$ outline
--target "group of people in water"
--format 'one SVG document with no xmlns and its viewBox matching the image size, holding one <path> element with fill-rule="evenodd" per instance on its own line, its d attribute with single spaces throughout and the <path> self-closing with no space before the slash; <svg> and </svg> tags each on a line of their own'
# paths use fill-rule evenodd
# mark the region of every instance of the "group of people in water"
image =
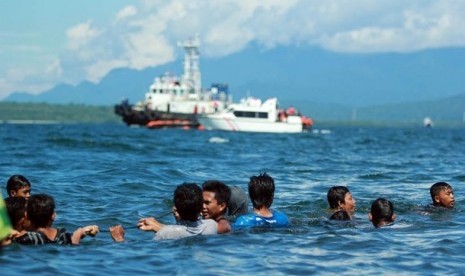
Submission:
<svg viewBox="0 0 465 276">
<path fill-rule="evenodd" d="M 234 186 L 230 187 L 222 182 L 215 180 L 210 180 L 203 183 L 201 187 L 194 183 L 184 183 L 176 187 L 173 197 L 174 206 L 172 211 L 177 223 L 172 225 L 163 224 L 153 217 L 143 218 L 138 221 L 137 226 L 140 230 L 155 232 L 155 240 L 176 239 L 199 235 L 228 234 L 232 229 L 265 227 L 263 228 L 286 227 L 290 225 L 289 219 L 284 213 L 270 208 L 273 202 L 275 189 L 274 179 L 266 173 L 251 177 L 248 186 L 249 197 L 253 208 L 252 212 L 248 212 L 248 202 L 246 193 L 238 187 Z M 50 244 L 70 244 L 77 245 L 85 236 L 94 236 L 99 232 L 99 228 L 96 224 L 80 227 L 72 233 L 68 232 L 63 228 L 55 228 L 53 224 L 56 216 L 55 211 L 55 202 L 52 196 L 45 194 L 31 194 L 31 184 L 26 177 L 19 175 L 14 175 L 9 178 L 6 187 L 8 197 L 3 201 L 0 197 L 0 240 L 4 246 L 13 243 L 29 245 Z M 327 198 L 331 211 L 330 220 L 352 220 L 355 212 L 356 202 L 348 188 L 343 186 L 333 186 L 328 190 Z M 372 203 L 368 218 L 376 228 L 392 225 L 395 220 L 394 206 L 391 201 L 384 198 L 378 198 Z M 433 206 L 445 208 L 453 208 L 455 203 L 453 189 L 447 182 L 437 182 L 431 186 L 430 191 Z M 121 224 L 109 228 L 112 239 L 117 242 L 124 241 L 125 230 Z M 2 209 L 6 209 L 8 217 L 1 215 Z"/>
</svg>

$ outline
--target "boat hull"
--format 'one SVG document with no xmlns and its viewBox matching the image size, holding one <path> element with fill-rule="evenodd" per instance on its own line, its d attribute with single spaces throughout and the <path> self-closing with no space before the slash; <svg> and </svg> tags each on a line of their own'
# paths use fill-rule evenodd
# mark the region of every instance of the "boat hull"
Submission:
<svg viewBox="0 0 465 276">
<path fill-rule="evenodd" d="M 195 114 L 191 113 L 189 114 L 169 112 L 162 111 L 144 110 L 138 110 L 134 109 L 132 105 L 121 103 L 123 104 L 116 104 L 114 110 L 116 114 L 122 117 L 123 121 L 128 125 L 137 125 L 150 128 L 199 128 L 199 123 L 196 118 Z"/>
<path fill-rule="evenodd" d="M 197 120 L 205 129 L 212 130 L 232 131 L 247 132 L 276 133 L 299 133 L 305 131 L 300 117 L 292 115 L 288 122 L 280 122 L 249 118 L 228 118 L 228 117 L 214 114 L 216 115 L 201 115 L 197 116 Z"/>
</svg>

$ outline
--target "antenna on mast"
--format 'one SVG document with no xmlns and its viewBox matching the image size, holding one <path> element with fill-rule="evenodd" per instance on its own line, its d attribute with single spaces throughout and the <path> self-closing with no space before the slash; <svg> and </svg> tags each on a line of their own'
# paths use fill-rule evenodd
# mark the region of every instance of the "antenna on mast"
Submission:
<svg viewBox="0 0 465 276">
<path fill-rule="evenodd" d="M 191 83 L 193 89 L 196 94 L 200 94 L 201 90 L 201 79 L 199 63 L 200 55 L 199 49 L 200 43 L 200 38 L 197 33 L 196 36 L 187 40 L 183 42 L 178 42 L 178 46 L 183 47 L 185 51 L 184 64 L 184 71 L 183 78 L 186 82 Z"/>
</svg>

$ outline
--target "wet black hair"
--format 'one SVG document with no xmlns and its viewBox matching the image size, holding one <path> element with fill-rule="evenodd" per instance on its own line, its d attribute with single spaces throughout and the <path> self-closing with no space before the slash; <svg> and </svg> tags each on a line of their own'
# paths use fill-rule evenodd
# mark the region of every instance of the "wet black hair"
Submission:
<svg viewBox="0 0 465 276">
<path fill-rule="evenodd" d="M 382 198 L 378 198 L 373 202 L 371 206 L 371 210 L 372 222 L 375 227 L 378 227 L 378 225 L 384 222 L 389 223 L 393 221 L 394 209 L 393 205 L 389 200 Z"/>
<path fill-rule="evenodd" d="M 254 208 L 259 209 L 262 207 L 270 208 L 272 204 L 274 196 L 275 186 L 273 178 L 267 174 L 264 173 L 257 176 L 251 176 L 248 186 L 249 195 L 252 202 Z"/>
<path fill-rule="evenodd" d="M 16 191 L 21 188 L 26 187 L 31 187 L 31 185 L 28 179 L 22 175 L 18 175 L 13 175 L 8 179 L 6 189 L 9 197 L 11 195 L 10 191 Z"/>
<path fill-rule="evenodd" d="M 53 215 L 55 211 L 55 203 L 54 198 L 50 196 L 45 194 L 35 194 L 37 195 L 32 195 L 29 199 L 27 203 L 27 215 L 29 220 L 30 220 L 34 227 L 48 227 Z"/>
<path fill-rule="evenodd" d="M 215 180 L 207 180 L 209 181 L 205 181 L 202 185 L 202 190 L 215 193 L 215 199 L 218 203 L 219 204 L 225 203 L 226 205 L 227 206 L 231 196 L 231 191 L 230 189 L 227 185 L 222 182 Z"/>
<path fill-rule="evenodd" d="M 174 192 L 174 204 L 181 219 L 193 221 L 197 220 L 203 207 L 203 197 L 202 190 L 197 184 L 193 183 L 184 183 L 177 186 Z"/>
<path fill-rule="evenodd" d="M 435 200 L 434 197 L 439 195 L 441 191 L 446 190 L 452 190 L 452 186 L 445 182 L 437 182 L 431 186 L 430 189 L 430 194 L 433 201 L 435 204 Z"/>
<path fill-rule="evenodd" d="M 348 188 L 343 186 L 333 186 L 328 190 L 327 194 L 327 198 L 329 205 L 331 209 L 334 209 L 339 207 L 339 202 L 344 203 L 345 203 L 345 195 L 350 192 Z"/>
<path fill-rule="evenodd" d="M 26 209 L 27 199 L 23 197 L 9 197 L 5 199 L 5 203 L 7 211 L 12 227 L 15 229 L 21 219 L 25 217 Z"/>
</svg>

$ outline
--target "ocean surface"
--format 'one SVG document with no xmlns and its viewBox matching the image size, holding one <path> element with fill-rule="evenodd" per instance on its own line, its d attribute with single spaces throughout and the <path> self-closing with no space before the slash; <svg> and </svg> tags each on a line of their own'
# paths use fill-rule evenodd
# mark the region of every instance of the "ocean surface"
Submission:
<svg viewBox="0 0 465 276">
<path fill-rule="evenodd" d="M 57 205 L 57 218 L 54 225 L 73 231 L 79 226 L 97 224 L 102 231 L 94 238 L 86 237 L 79 246 L 8 246 L 0 254 L 0 275 L 92 275 L 161 274 L 240 275 L 331 274 L 358 275 L 390 274 L 411 275 L 457 275 L 465 273 L 465 128 L 455 129 L 431 128 L 321 127 L 309 133 L 295 134 L 263 134 L 171 129 L 151 130 L 120 125 L 20 125 L 0 124 L 0 179 L 3 197 L 7 180 L 11 174 L 24 174 L 32 183 L 32 193 L 47 193 L 55 198 Z M 266 231 L 235 231 L 230 234 L 171 241 L 153 241 L 153 233 L 140 231 L 135 226 L 140 217 L 155 216 L 165 223 L 174 223 L 174 218 L 165 215 L 172 208 L 172 197 L 175 186 L 184 182 L 200 183 L 213 178 L 247 189 L 249 177 L 265 171 L 275 179 L 276 190 L 273 208 L 285 212 L 293 222 L 289 228 Z M 328 221 L 327 190 L 334 185 L 348 186 L 357 203 L 354 223 L 336 223 Z M 372 201 L 379 197 L 385 197 L 394 203 L 397 220 L 392 227 L 375 229 L 366 217 Z M 456 205 L 453 210 L 430 209 L 429 186 L 438 181 L 450 182 L 455 191 Z M 121 223 L 126 228 L 126 242 L 113 243 L 107 227 Z"/>
</svg>

